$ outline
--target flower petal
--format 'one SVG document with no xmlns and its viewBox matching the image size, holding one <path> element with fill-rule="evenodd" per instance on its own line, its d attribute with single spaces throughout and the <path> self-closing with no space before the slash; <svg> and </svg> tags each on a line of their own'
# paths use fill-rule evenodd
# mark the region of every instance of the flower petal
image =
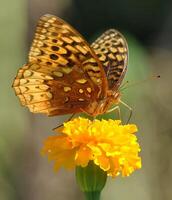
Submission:
<svg viewBox="0 0 172 200">
<path fill-rule="evenodd" d="M 80 147 L 78 151 L 77 150 L 75 158 L 76 164 L 77 165 L 79 165 L 83 167 L 87 166 L 90 159 L 91 161 L 92 157 L 92 153 L 91 150 L 87 147 L 82 147 L 84 146 Z"/>
<path fill-rule="evenodd" d="M 122 125 L 120 120 L 96 120 L 90 121 L 89 119 L 81 118 L 80 117 L 65 123 L 64 122 L 64 127 L 59 129 L 60 135 L 51 136 L 45 141 L 42 153 L 47 154 L 49 159 L 55 161 L 55 168 L 58 169 L 61 167 L 70 168 L 78 166 L 86 167 L 91 160 L 102 169 L 107 172 L 107 174 L 114 177 L 119 175 L 126 176 L 130 175 L 134 170 L 141 168 L 141 158 L 137 155 L 140 151 L 140 147 L 137 142 L 137 138 L 135 134 L 134 134 L 137 130 L 137 126 L 133 124 Z"/>
</svg>

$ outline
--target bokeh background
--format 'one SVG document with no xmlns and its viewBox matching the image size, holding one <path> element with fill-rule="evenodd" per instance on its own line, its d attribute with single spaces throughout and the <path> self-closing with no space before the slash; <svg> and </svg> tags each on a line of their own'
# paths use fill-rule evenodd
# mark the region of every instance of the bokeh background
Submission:
<svg viewBox="0 0 172 200">
<path fill-rule="evenodd" d="M 80 192 L 75 182 L 74 172 L 62 170 L 58 173 L 54 173 L 52 163 L 48 163 L 47 158 L 41 157 L 40 152 L 44 139 L 53 132 L 50 130 L 56 126 L 64 120 L 68 118 L 67 116 L 53 117 L 49 118 L 40 114 L 35 115 L 31 113 L 25 108 L 20 106 L 19 101 L 11 87 L 14 78 L 18 68 L 27 62 L 27 55 L 34 34 L 36 23 L 40 16 L 46 13 L 54 14 L 66 20 L 78 30 L 88 41 L 92 41 L 107 28 L 115 28 L 121 31 L 127 39 L 129 46 L 129 64 L 127 74 L 125 79 L 132 83 L 148 79 L 154 75 L 161 75 L 160 79 L 151 79 L 128 88 L 123 92 L 122 99 L 133 108 L 133 115 L 131 121 L 137 124 L 139 128 L 138 136 L 142 149 L 141 155 L 143 160 L 143 167 L 128 178 L 123 178 L 119 177 L 115 179 L 109 178 L 107 184 L 102 193 L 102 200 L 113 200 L 117 199 L 124 200 L 133 200 L 137 199 L 142 200 L 172 200 L 172 161 L 171 157 L 172 151 L 172 52 L 172 0 L 146 0 L 142 1 L 130 0 L 48 0 L 20 0 L 6 1 L 0 0 L 0 105 L 0 200 L 69 200 L 83 199 L 83 195 Z M 127 118 L 127 112 L 123 109 L 122 117 Z"/>
</svg>

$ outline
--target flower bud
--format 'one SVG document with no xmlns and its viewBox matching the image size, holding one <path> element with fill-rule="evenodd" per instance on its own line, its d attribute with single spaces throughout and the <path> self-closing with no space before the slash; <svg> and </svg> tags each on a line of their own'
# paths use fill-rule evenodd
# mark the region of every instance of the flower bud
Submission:
<svg viewBox="0 0 172 200">
<path fill-rule="evenodd" d="M 85 194 L 86 200 L 99 200 L 100 198 L 100 194 L 105 185 L 107 177 L 107 173 L 101 169 L 100 168 L 100 167 L 94 164 L 93 161 L 90 161 L 88 165 L 85 167 L 76 166 L 76 176 L 77 182 L 80 188 Z"/>
</svg>

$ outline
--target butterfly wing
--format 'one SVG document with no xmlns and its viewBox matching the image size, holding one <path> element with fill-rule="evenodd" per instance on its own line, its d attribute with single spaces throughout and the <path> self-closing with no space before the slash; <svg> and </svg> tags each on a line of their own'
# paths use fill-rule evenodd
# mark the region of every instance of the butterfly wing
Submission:
<svg viewBox="0 0 172 200">
<path fill-rule="evenodd" d="M 107 76 L 108 84 L 109 89 L 113 91 L 117 91 L 123 79 L 127 69 L 128 57 L 128 46 L 126 41 L 123 35 L 114 29 L 110 29 L 103 34 L 94 42 L 93 42 L 91 46 L 94 50 L 97 56 L 101 62 L 103 66 Z"/>
<path fill-rule="evenodd" d="M 80 34 L 64 21 L 52 15 L 45 15 L 39 19 L 34 39 L 29 54 L 29 62 L 20 69 L 14 81 L 13 86 L 17 95 L 20 99 L 22 105 L 27 106 L 30 110 L 32 112 L 44 113 L 48 115 L 57 115 L 81 112 L 82 109 L 85 110 L 89 103 L 106 95 L 107 89 L 107 83 L 106 76 L 101 63 L 98 59 L 94 52 Z"/>
</svg>

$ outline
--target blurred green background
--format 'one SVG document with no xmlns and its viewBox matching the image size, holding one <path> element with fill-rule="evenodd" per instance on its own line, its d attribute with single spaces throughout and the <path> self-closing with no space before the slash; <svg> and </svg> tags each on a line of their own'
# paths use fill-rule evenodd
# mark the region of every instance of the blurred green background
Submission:
<svg viewBox="0 0 172 200">
<path fill-rule="evenodd" d="M 49 118 L 40 114 L 34 115 L 25 108 L 20 106 L 19 101 L 11 87 L 12 83 L 17 71 L 27 60 L 28 51 L 34 34 L 36 23 L 40 16 L 46 13 L 54 14 L 66 20 L 90 41 L 91 41 L 105 30 L 109 28 L 115 28 L 122 32 L 127 39 L 129 46 L 129 64 L 127 74 L 125 79 L 132 83 L 133 82 L 141 81 L 153 75 L 161 75 L 160 79 L 150 80 L 127 89 L 123 92 L 122 99 L 133 108 L 133 115 L 131 121 L 137 124 L 139 128 L 138 135 L 142 150 L 143 167 L 128 178 L 119 178 L 113 179 L 109 178 L 106 186 L 102 194 L 102 200 L 133 200 L 137 199 L 142 200 L 172 200 L 172 161 L 171 157 L 172 151 L 172 64 L 172 1 L 168 0 L 147 0 L 143 1 L 129 0 L 85 0 L 22 0 L 4 1 L 0 0 L 0 89 L 1 93 L 0 100 L 0 200 L 74 200 L 83 198 L 75 182 L 74 172 L 62 170 L 56 175 L 53 170 L 52 164 L 48 163 L 46 158 L 40 156 L 40 151 L 43 140 L 52 133 L 51 129 L 68 117 L 66 116 L 55 117 Z M 123 116 L 126 117 L 127 113 L 123 109 Z"/>
</svg>

